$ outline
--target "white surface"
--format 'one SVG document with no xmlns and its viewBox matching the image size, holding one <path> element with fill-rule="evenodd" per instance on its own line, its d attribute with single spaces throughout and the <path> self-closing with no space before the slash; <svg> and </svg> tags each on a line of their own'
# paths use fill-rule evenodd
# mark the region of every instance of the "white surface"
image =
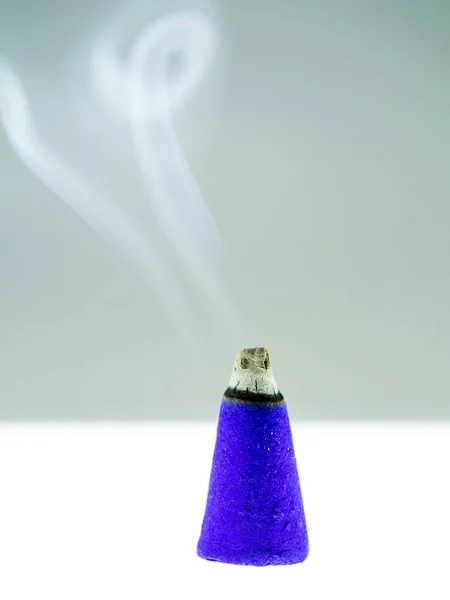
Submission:
<svg viewBox="0 0 450 600">
<path fill-rule="evenodd" d="M 413 598 L 448 599 L 450 595 L 450 490 L 449 483 L 450 427 L 344 426 L 309 426 L 293 427 L 310 538 L 310 556 L 304 564 L 288 567 L 248 568 L 206 562 L 196 557 L 195 550 L 205 503 L 216 426 L 168 426 L 156 425 L 66 426 L 3 426 L 0 430 L 0 599 L 91 600 L 185 598 L 299 598 L 386 599 Z"/>
</svg>

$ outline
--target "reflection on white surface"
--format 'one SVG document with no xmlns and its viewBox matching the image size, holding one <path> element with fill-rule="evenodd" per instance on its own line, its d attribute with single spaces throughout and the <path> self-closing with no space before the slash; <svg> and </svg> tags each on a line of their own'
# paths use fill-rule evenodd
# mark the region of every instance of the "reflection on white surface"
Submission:
<svg viewBox="0 0 450 600">
<path fill-rule="evenodd" d="M 448 564 L 450 534 L 448 464 L 450 453 L 450 426 L 293 426 L 293 430 L 310 538 L 310 555 L 304 564 L 287 567 L 250 568 L 210 563 L 196 557 L 195 549 L 203 515 L 216 425 L 172 426 L 156 425 L 3 426 L 0 432 L 0 599 L 69 599 L 230 598 L 449 598 Z"/>
</svg>

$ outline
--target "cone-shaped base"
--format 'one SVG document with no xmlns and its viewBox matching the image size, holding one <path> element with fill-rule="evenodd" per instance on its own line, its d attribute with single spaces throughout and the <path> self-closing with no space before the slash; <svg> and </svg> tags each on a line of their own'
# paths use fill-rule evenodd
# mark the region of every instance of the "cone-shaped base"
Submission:
<svg viewBox="0 0 450 600">
<path fill-rule="evenodd" d="M 287 408 L 278 391 L 276 397 L 258 399 L 259 395 L 254 393 L 250 402 L 238 397 L 222 399 L 207 505 L 197 550 L 199 556 L 208 560 L 236 564 L 257 566 L 291 564 L 303 562 L 308 554 L 308 538 L 300 486 Z"/>
</svg>

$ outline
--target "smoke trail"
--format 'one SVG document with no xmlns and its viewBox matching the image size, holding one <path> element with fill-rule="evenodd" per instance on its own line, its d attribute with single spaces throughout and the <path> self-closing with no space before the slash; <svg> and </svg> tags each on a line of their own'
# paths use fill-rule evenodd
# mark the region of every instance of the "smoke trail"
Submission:
<svg viewBox="0 0 450 600">
<path fill-rule="evenodd" d="M 123 30 L 113 29 L 103 35 L 93 50 L 91 65 L 91 76 L 95 91 L 104 104 L 117 114 L 122 114 L 129 122 L 135 154 L 154 214 L 180 259 L 203 288 L 229 325 L 237 327 L 237 313 L 226 285 L 226 260 L 220 234 L 181 149 L 172 121 L 173 112 L 186 101 L 198 84 L 210 63 L 215 43 L 213 27 L 201 14 L 181 14 L 162 19 L 144 29 L 131 45 L 127 63 L 121 62 L 117 54 L 122 42 Z M 170 77 L 170 61 L 174 58 L 181 62 L 182 68 L 176 77 Z"/>
<path fill-rule="evenodd" d="M 204 76 L 213 56 L 216 39 L 212 24 L 202 14 L 184 13 L 169 16 L 150 24 L 130 43 L 125 60 L 120 58 L 132 22 L 125 17 L 99 34 L 92 46 L 90 56 L 90 81 L 94 92 L 108 112 L 123 119 L 128 123 L 135 156 L 153 215 L 175 251 L 178 259 L 209 301 L 210 308 L 229 332 L 236 333 L 239 328 L 238 312 L 232 301 L 226 274 L 226 256 L 219 232 L 186 160 L 173 125 L 173 113 L 186 102 Z M 45 146 L 36 133 L 24 91 L 19 80 L 10 67 L 0 58 L 0 116 L 9 139 L 17 154 L 33 173 L 80 215 L 104 240 L 117 249 L 130 264 L 137 268 L 159 297 L 171 319 L 191 343 L 198 340 L 191 311 L 187 304 L 186 295 L 172 275 L 165 269 L 143 228 L 132 226 L 123 213 L 57 159 Z M 178 59 L 181 68 L 175 76 L 171 76 L 172 59 Z"/>
<path fill-rule="evenodd" d="M 141 123 L 145 124 L 152 118 L 166 118 L 187 102 L 204 76 L 212 60 L 216 43 L 216 37 L 212 25 L 203 15 L 195 13 L 184 13 L 166 17 L 148 25 L 130 46 L 127 61 L 120 58 L 121 50 L 131 28 L 131 23 L 127 24 L 124 18 L 116 25 L 112 25 L 98 36 L 92 48 L 90 59 L 91 84 L 95 93 L 106 109 L 117 116 L 128 118 L 129 104 L 129 90 L 133 77 L 130 68 L 130 57 L 143 40 L 147 46 L 144 50 L 144 59 L 158 65 L 158 72 L 149 70 L 145 75 L 145 79 L 140 86 L 142 109 L 140 113 Z M 177 54 L 178 61 L 183 63 L 184 68 L 178 71 L 176 77 L 167 78 L 167 67 L 166 60 L 170 54 Z"/>
<path fill-rule="evenodd" d="M 5 60 L 0 57 L 0 115 L 3 126 L 11 144 L 18 155 L 29 170 L 62 199 L 106 242 L 115 248 L 132 267 L 138 270 L 153 291 L 159 291 L 161 303 L 181 334 L 190 345 L 195 345 L 191 317 L 184 303 L 182 294 L 176 283 L 163 268 L 147 240 L 136 228 L 130 227 L 124 215 L 95 190 L 90 187 L 79 177 L 68 169 L 55 158 L 40 140 L 34 128 L 26 96 L 20 81 Z"/>
</svg>

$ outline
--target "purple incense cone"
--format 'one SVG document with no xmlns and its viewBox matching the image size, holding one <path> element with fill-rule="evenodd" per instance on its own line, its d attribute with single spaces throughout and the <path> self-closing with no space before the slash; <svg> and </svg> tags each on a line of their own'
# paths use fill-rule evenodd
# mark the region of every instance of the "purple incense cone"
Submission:
<svg viewBox="0 0 450 600">
<path fill-rule="evenodd" d="M 258 566 L 292 564 L 304 561 L 308 554 L 308 538 L 301 492 L 288 413 L 285 402 L 274 379 L 267 350 L 262 347 L 240 351 L 236 360 L 229 385 L 224 394 L 221 405 L 207 503 L 197 553 L 201 558 L 227 563 Z"/>
</svg>

